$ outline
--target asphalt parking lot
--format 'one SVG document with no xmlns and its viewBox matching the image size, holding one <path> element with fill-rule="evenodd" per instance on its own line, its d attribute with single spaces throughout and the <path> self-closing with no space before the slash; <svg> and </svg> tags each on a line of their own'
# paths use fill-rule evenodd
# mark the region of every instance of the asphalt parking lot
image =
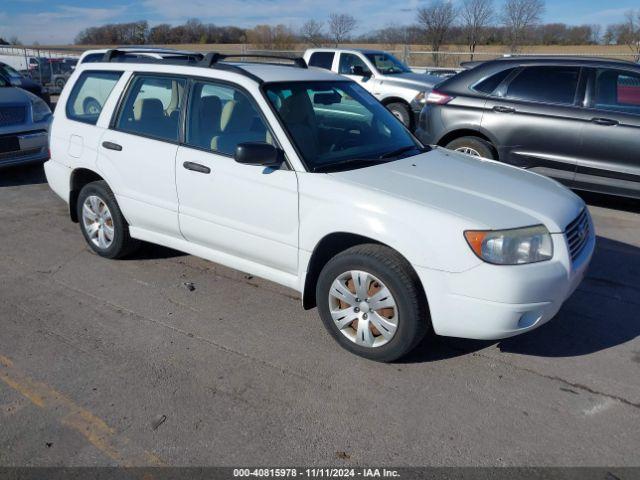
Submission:
<svg viewBox="0 0 640 480">
<path fill-rule="evenodd" d="M 89 252 L 77 226 L 68 219 L 65 205 L 47 187 L 40 167 L 0 170 L 0 465 L 163 465 L 369 465 L 580 465 L 639 466 L 640 453 L 640 203 L 586 195 L 599 234 L 597 251 L 587 278 L 553 321 L 530 334 L 499 342 L 477 342 L 430 337 L 404 362 L 386 365 L 366 361 L 341 350 L 324 330 L 315 310 L 303 312 L 296 292 L 175 251 L 148 245 L 131 260 L 107 261 Z"/>
</svg>

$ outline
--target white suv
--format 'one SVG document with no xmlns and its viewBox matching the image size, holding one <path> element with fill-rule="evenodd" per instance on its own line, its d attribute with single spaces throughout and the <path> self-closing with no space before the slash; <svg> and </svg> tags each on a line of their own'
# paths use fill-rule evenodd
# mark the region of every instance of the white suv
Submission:
<svg viewBox="0 0 640 480">
<path fill-rule="evenodd" d="M 231 63 L 220 55 L 143 59 L 121 51 L 108 51 L 100 62 L 80 63 L 60 97 L 51 131 L 51 160 L 44 165 L 50 187 L 70 205 L 70 218 L 78 223 L 90 248 L 103 257 L 120 258 L 132 252 L 141 240 L 160 244 L 265 278 L 300 291 L 304 308 L 317 306 L 328 330 L 345 349 L 374 360 L 391 361 L 409 352 L 431 328 L 436 334 L 481 339 L 503 338 L 536 328 L 552 318 L 582 279 L 596 244 L 592 222 L 582 200 L 554 181 L 533 173 L 453 152 L 423 147 L 386 108 L 356 83 L 326 71 L 306 68 L 301 60 L 290 66 L 260 63 Z M 84 110 L 88 95 L 101 105 Z"/>
<path fill-rule="evenodd" d="M 426 97 L 436 84 L 444 80 L 442 77 L 415 73 L 402 62 L 388 52 L 378 50 L 358 49 L 326 48 L 308 49 L 304 54 L 304 59 L 310 66 L 327 69 L 347 77 L 358 83 L 371 93 L 411 130 L 416 129 L 420 112 L 425 105 Z"/>
</svg>

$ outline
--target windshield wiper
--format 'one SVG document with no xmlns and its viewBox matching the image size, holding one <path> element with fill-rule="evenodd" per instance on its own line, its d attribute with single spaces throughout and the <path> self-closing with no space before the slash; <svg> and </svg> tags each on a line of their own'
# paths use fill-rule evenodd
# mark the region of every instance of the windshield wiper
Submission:
<svg viewBox="0 0 640 480">
<path fill-rule="evenodd" d="M 417 150 L 421 153 L 422 153 L 427 150 L 425 150 L 415 145 L 411 146 L 406 146 L 384 154 L 377 158 L 382 159 L 387 159 L 400 156 L 400 155 L 409 151 L 416 150 Z"/>
<path fill-rule="evenodd" d="M 381 163 L 385 163 L 385 160 L 380 157 L 378 158 L 361 158 L 347 159 L 331 163 L 318 165 L 313 167 L 312 170 L 314 172 L 320 172 L 327 171 L 342 167 L 348 166 L 353 167 L 361 167 L 373 165 Z"/>
</svg>

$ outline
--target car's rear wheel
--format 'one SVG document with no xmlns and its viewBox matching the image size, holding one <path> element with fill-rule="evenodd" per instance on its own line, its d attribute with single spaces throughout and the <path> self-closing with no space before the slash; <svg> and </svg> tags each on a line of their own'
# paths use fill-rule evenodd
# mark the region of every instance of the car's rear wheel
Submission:
<svg viewBox="0 0 640 480">
<path fill-rule="evenodd" d="M 366 244 L 353 247 L 337 255 L 326 264 L 319 277 L 316 293 L 319 311 L 326 328 L 344 349 L 363 357 L 384 362 L 394 361 L 410 352 L 426 334 L 429 323 L 426 299 L 417 276 L 407 261 L 395 251 L 384 246 L 372 244 Z"/>
<path fill-rule="evenodd" d="M 139 242 L 130 236 L 128 225 L 121 212 L 113 193 L 104 181 L 97 181 L 85 185 L 81 190 L 78 196 L 77 207 L 77 215 L 84 238 L 91 249 L 102 257 L 114 259 L 123 257 L 131 253 L 139 246 Z"/>
<path fill-rule="evenodd" d="M 490 143 L 478 137 L 470 136 L 466 136 L 455 139 L 446 145 L 446 148 L 452 150 L 472 156 L 492 159 L 496 159 L 497 157 L 494 149 Z"/>
<path fill-rule="evenodd" d="M 411 128 L 411 116 L 410 111 L 408 106 L 402 103 L 398 102 L 394 102 L 386 105 L 387 109 L 403 123 L 407 128 Z"/>
</svg>

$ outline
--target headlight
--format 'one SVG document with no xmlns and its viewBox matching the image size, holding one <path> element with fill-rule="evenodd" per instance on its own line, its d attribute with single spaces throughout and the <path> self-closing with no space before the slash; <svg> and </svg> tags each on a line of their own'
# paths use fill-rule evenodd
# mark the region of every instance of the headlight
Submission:
<svg viewBox="0 0 640 480">
<path fill-rule="evenodd" d="M 50 114 L 51 116 L 51 111 L 49 107 L 42 99 L 36 97 L 31 99 L 32 109 L 32 117 L 34 122 L 39 122 L 45 120 Z"/>
<path fill-rule="evenodd" d="M 553 255 L 553 244 L 551 236 L 546 227 L 541 225 L 530 227 L 509 230 L 491 231 L 466 231 L 464 235 L 470 247 L 479 258 L 486 262 L 501 265 L 515 265 L 539 262 L 551 259 Z"/>
</svg>

